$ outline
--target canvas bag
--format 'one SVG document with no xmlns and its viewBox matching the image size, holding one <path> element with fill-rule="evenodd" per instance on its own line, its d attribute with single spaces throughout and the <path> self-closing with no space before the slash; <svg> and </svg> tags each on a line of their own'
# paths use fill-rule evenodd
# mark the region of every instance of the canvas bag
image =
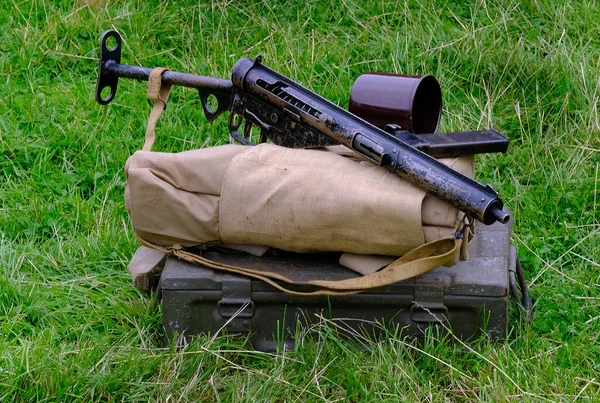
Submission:
<svg viewBox="0 0 600 403">
<path fill-rule="evenodd" d="M 156 121 L 167 103 L 168 91 L 159 80 L 163 70 L 154 70 L 149 81 L 149 99 L 155 101 L 149 121 L 144 148 L 133 155 L 126 163 L 126 204 L 136 236 L 145 245 L 196 263 L 201 263 L 210 267 L 260 278 L 287 292 L 298 293 L 273 281 L 294 282 L 275 273 L 269 274 L 209 261 L 197 253 L 190 252 L 188 246 L 205 247 L 218 244 L 243 244 L 267 246 L 297 252 L 332 251 L 348 252 L 346 260 L 359 260 L 359 266 L 364 266 L 365 254 L 404 256 L 400 258 L 379 258 L 375 267 L 388 266 L 379 272 L 367 271 L 368 276 L 337 282 L 318 281 L 308 282 L 320 289 L 312 293 L 347 294 L 400 281 L 441 265 L 449 265 L 459 259 L 461 250 L 465 253 L 461 235 L 456 236 L 456 229 L 461 227 L 461 215 L 457 209 L 425 193 L 385 170 L 363 161 L 350 150 L 338 147 L 322 150 L 289 149 L 269 144 L 254 146 L 229 145 L 172 154 L 151 152 Z M 459 158 L 444 161 L 455 169 L 472 176 L 472 158 Z"/>
</svg>

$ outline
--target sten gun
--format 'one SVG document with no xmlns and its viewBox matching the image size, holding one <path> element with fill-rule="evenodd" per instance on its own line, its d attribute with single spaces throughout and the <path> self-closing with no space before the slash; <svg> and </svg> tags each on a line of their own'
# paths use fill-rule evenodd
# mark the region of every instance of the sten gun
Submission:
<svg viewBox="0 0 600 403">
<path fill-rule="evenodd" d="M 240 143 L 251 145 L 252 127 L 257 126 L 260 130 L 259 142 L 269 141 L 277 145 L 288 147 L 314 147 L 337 144 L 345 145 L 373 163 L 383 167 L 429 193 L 456 206 L 469 217 L 473 217 L 487 225 L 497 222 L 507 223 L 510 217 L 503 209 L 503 203 L 498 194 L 490 185 L 484 185 L 451 169 L 423 151 L 432 150 L 431 142 L 436 143 L 435 136 L 429 136 L 429 143 L 396 125 L 387 125 L 385 130 L 376 126 L 307 89 L 264 65 L 260 56 L 254 60 L 243 58 L 236 62 L 232 70 L 231 81 L 227 80 L 165 70 L 162 76 L 162 82 L 169 85 L 178 85 L 197 89 L 205 116 L 210 123 L 224 112 L 229 111 L 228 127 L 232 138 Z M 122 39 L 116 31 L 108 31 L 102 36 L 96 92 L 96 100 L 103 105 L 110 103 L 116 94 L 119 77 L 148 80 L 152 69 L 121 64 Z M 492 139 L 491 148 L 496 151 L 505 151 L 509 140 L 496 131 L 482 131 L 478 134 L 485 138 L 487 133 Z M 110 39 L 117 44 L 109 48 L 106 43 Z M 102 95 L 107 87 L 110 91 L 106 96 Z M 472 152 L 482 152 L 476 148 L 471 147 Z M 244 126 L 240 135 L 242 121 Z"/>
</svg>

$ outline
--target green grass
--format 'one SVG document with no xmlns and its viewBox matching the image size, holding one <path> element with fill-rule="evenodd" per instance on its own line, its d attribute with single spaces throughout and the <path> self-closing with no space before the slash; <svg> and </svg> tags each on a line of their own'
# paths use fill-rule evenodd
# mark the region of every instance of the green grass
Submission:
<svg viewBox="0 0 600 403">
<path fill-rule="evenodd" d="M 600 186 L 599 182 L 600 148 L 600 11 L 597 2 L 509 1 L 394 1 L 280 2 L 109 1 L 103 9 L 90 9 L 83 1 L 9 0 L 0 4 L 0 284 L 0 401 L 337 401 L 600 401 Z M 513 305 L 509 338 L 504 345 L 481 339 L 468 346 L 440 341 L 432 334 L 420 348 L 391 335 L 386 342 L 371 342 L 371 351 L 363 352 L 337 338 L 334 324 L 325 322 L 309 332 L 323 342 L 275 355 L 252 352 L 242 340 L 200 338 L 183 350 L 162 347 L 160 314 L 147 297 L 134 290 L 124 267 L 138 246 L 130 229 L 123 201 L 124 181 L 123 166 L 128 156 L 141 147 L 148 109 L 144 84 L 122 79 L 116 99 L 108 108 L 97 105 L 94 100 L 99 35 L 112 27 L 124 36 L 124 63 L 157 66 L 226 78 L 238 57 L 262 54 L 267 64 L 341 105 L 347 105 L 351 83 L 364 70 L 417 74 L 432 73 L 441 81 L 444 97 L 443 131 L 495 127 L 512 138 L 509 154 L 478 157 L 478 178 L 493 185 L 517 216 L 513 239 L 526 270 L 536 302 L 536 319 L 526 326 Z M 195 92 L 175 87 L 166 113 L 159 123 L 156 150 L 178 151 L 228 142 L 225 118 L 206 124 Z"/>
</svg>

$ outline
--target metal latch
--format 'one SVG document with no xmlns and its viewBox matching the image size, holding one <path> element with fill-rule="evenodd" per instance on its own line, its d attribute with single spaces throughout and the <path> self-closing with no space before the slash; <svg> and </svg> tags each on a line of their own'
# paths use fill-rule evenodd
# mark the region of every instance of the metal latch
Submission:
<svg viewBox="0 0 600 403">
<path fill-rule="evenodd" d="M 438 284 L 434 285 L 428 284 L 415 284 L 414 301 L 410 309 L 410 316 L 412 321 L 416 323 L 443 323 L 447 322 L 447 316 L 448 310 L 444 303 L 444 284 Z"/>
<path fill-rule="evenodd" d="M 251 299 L 251 279 L 231 275 L 225 277 L 222 282 L 222 294 L 221 299 L 217 304 L 217 311 L 220 316 L 225 319 L 227 323 L 226 328 L 230 331 L 247 333 L 251 331 L 251 319 L 254 315 L 255 310 L 254 303 Z"/>
</svg>

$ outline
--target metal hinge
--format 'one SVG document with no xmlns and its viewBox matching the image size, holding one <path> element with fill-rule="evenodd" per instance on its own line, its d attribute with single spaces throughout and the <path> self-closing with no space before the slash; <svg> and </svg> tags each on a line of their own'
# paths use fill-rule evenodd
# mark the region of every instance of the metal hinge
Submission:
<svg viewBox="0 0 600 403">
<path fill-rule="evenodd" d="M 415 284 L 414 301 L 410 311 L 411 320 L 416 323 L 446 323 L 448 310 L 444 303 L 444 284 L 438 284 L 434 285 L 430 284 L 424 285 Z"/>
<path fill-rule="evenodd" d="M 247 278 L 231 275 L 223 277 L 222 286 L 222 294 L 221 299 L 217 304 L 217 310 L 219 315 L 226 320 L 226 330 L 238 333 L 249 333 L 251 330 L 251 319 L 255 314 L 254 303 L 251 299 L 251 280 Z"/>
</svg>

